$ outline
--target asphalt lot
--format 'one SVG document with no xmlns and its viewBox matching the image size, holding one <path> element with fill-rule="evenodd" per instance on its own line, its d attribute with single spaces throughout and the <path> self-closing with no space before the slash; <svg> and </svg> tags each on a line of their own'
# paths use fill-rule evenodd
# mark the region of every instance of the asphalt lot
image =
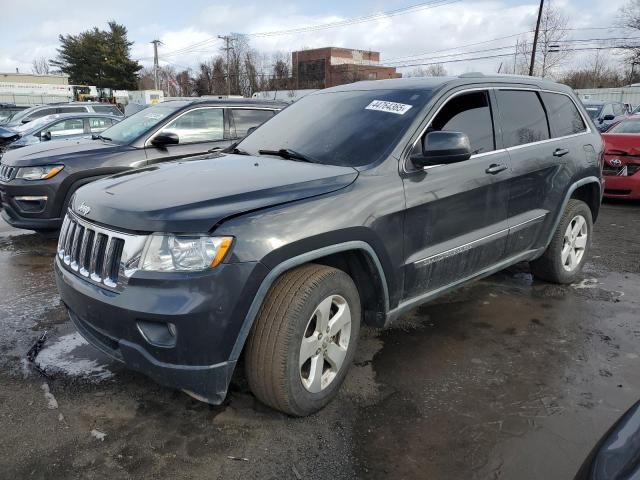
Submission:
<svg viewBox="0 0 640 480">
<path fill-rule="evenodd" d="M 261 479 L 451 479 L 570 479 L 599 437 L 640 395 L 640 204 L 605 204 L 596 227 L 592 256 L 579 283 L 567 287 L 533 281 L 525 266 L 518 266 L 467 287 L 414 311 L 385 331 L 365 329 L 354 367 L 337 399 L 326 409 L 306 419 L 291 419 L 256 403 L 239 376 L 224 406 L 211 407 L 160 386 L 107 360 L 75 335 L 58 300 L 51 269 L 56 240 L 14 230 L 0 223 L 0 479 L 124 479 L 128 478 Z M 25 358 L 28 350 L 45 330 L 49 335 L 33 364 Z"/>
</svg>

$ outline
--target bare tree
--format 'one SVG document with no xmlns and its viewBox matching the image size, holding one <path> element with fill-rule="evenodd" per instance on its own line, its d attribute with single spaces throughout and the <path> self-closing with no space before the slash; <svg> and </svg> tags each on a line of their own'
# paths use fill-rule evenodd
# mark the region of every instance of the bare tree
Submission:
<svg viewBox="0 0 640 480">
<path fill-rule="evenodd" d="M 640 0 L 630 0 L 620 11 L 620 22 L 621 26 L 633 30 L 637 32 L 640 31 Z M 637 42 L 631 42 L 623 48 L 627 53 L 626 63 L 631 66 L 631 71 L 630 78 L 635 76 L 635 66 L 640 63 L 640 48 L 637 44 Z M 631 78 L 631 82 L 636 81 L 632 78 Z"/>
<path fill-rule="evenodd" d="M 542 13 L 534 70 L 534 75 L 542 77 L 553 77 L 561 66 L 565 64 L 572 54 L 571 50 L 566 46 L 568 17 L 548 4 L 544 8 Z M 516 69 L 514 73 L 527 75 L 530 63 L 532 48 L 532 42 L 526 39 L 518 42 L 516 57 Z"/>
<path fill-rule="evenodd" d="M 50 74 L 50 69 L 49 60 L 45 57 L 38 57 L 32 61 L 32 73 L 37 74 Z"/>
<path fill-rule="evenodd" d="M 424 67 L 419 67 L 415 68 L 408 73 L 406 77 L 439 77 L 446 76 L 448 73 L 445 67 L 441 64 L 435 64 Z"/>
<path fill-rule="evenodd" d="M 594 88 L 607 88 L 623 86 L 626 82 L 626 75 L 618 69 L 611 67 L 607 55 L 597 50 L 584 64 L 582 68 L 566 72 L 560 79 L 561 82 L 566 84 L 575 89 Z"/>
</svg>

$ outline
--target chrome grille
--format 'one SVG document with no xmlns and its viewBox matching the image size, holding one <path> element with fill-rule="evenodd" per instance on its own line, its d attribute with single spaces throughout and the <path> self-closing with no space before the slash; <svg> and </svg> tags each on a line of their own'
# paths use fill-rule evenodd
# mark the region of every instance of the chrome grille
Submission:
<svg viewBox="0 0 640 480">
<path fill-rule="evenodd" d="M 8 182 L 14 178 L 16 173 L 17 173 L 17 168 L 15 167 L 11 167 L 4 164 L 0 164 L 0 181 Z"/>
<path fill-rule="evenodd" d="M 137 267 L 141 252 L 147 237 L 112 231 L 98 226 L 81 219 L 72 213 L 68 213 L 63 222 L 58 243 L 57 255 L 64 267 L 93 283 L 113 289 L 118 289 L 124 286 Z"/>
</svg>

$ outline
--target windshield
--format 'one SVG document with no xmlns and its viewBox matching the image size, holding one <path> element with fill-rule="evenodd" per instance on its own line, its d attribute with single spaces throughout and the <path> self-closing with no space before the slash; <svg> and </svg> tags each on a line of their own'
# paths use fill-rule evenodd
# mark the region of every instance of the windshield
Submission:
<svg viewBox="0 0 640 480">
<path fill-rule="evenodd" d="M 37 109 L 37 107 L 31 107 L 18 112 L 17 112 L 11 117 L 10 122 L 11 125 L 19 125 L 21 124 L 21 120 Z"/>
<path fill-rule="evenodd" d="M 376 162 L 387 155 L 410 126 L 418 113 L 431 97 L 431 90 L 369 90 L 320 93 L 305 96 L 272 118 L 241 142 L 236 148 L 257 156 L 260 150 L 273 150 L 288 149 L 298 153 L 317 163 L 345 166 L 362 166 Z"/>
<path fill-rule="evenodd" d="M 146 132 L 153 128 L 181 107 L 181 105 L 170 105 L 167 104 L 154 106 L 138 112 L 102 132 L 100 135 L 118 144 L 126 144 L 136 139 Z"/>
<path fill-rule="evenodd" d="M 585 108 L 592 119 L 596 119 L 598 118 L 603 107 L 602 105 L 585 105 Z"/>
<path fill-rule="evenodd" d="M 628 121 L 623 121 L 614 126 L 606 132 L 608 133 L 613 133 L 636 134 L 640 134 L 640 120 L 626 120 Z"/>
</svg>

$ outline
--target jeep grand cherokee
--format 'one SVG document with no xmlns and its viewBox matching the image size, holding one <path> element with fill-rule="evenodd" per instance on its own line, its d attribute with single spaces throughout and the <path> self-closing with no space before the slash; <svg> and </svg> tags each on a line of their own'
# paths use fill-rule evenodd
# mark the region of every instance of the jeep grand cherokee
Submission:
<svg viewBox="0 0 640 480">
<path fill-rule="evenodd" d="M 214 404 L 224 400 L 231 375 L 242 353 L 250 388 L 261 401 L 290 415 L 306 415 L 323 407 L 336 395 L 355 353 L 361 323 L 383 327 L 411 309 L 454 288 L 524 260 L 537 278 L 560 283 L 574 282 L 586 260 L 601 199 L 602 139 L 569 87 L 528 77 L 487 77 L 476 74 L 457 78 L 401 79 L 355 83 L 319 91 L 299 100 L 216 159 L 169 163 L 122 174 L 84 186 L 75 195 L 62 228 L 55 265 L 58 288 L 75 326 L 90 342 L 117 359 L 162 383 Z"/>
</svg>

